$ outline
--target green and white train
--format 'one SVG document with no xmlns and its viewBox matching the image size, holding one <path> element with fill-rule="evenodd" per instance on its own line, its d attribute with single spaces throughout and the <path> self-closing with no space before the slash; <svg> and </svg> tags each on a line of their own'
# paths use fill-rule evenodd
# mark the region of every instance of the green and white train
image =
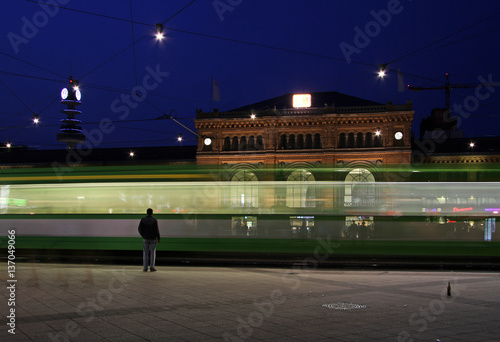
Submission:
<svg viewBox="0 0 500 342">
<path fill-rule="evenodd" d="M 142 166 L 74 167 L 63 170 L 47 168 L 8 168 L 0 170 L 0 248 L 4 257 L 7 252 L 8 231 L 15 231 L 17 256 L 25 253 L 96 253 L 103 251 L 118 255 L 123 251 L 140 253 L 142 247 L 137 229 L 139 219 L 144 216 L 147 208 L 152 208 L 158 220 L 163 243 L 158 246 L 158 252 L 205 254 L 218 253 L 246 258 L 255 256 L 299 258 L 315 255 L 320 247 L 331 252 L 327 260 L 346 260 L 352 257 L 418 258 L 427 257 L 443 257 L 494 260 L 500 257 L 499 236 L 496 231 L 496 219 L 500 210 L 500 183 L 496 182 L 498 173 L 489 170 L 482 182 L 448 182 L 426 181 L 425 173 L 434 178 L 437 170 L 419 170 L 417 181 L 399 182 L 369 182 L 309 181 L 306 176 L 296 181 L 266 181 L 244 178 L 240 181 L 223 181 L 219 171 L 185 166 L 143 165 Z M 321 172 L 339 172 L 332 168 Z"/>
</svg>

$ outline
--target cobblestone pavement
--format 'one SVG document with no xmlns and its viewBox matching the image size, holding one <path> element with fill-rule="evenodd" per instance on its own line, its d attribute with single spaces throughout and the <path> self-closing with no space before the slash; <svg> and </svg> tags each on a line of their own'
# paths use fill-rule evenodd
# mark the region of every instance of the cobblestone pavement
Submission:
<svg viewBox="0 0 500 342">
<path fill-rule="evenodd" d="M 498 322 L 500 315 L 500 274 L 492 272 L 460 272 L 327 270 L 301 267 L 287 268 L 189 267 L 157 267 L 157 272 L 143 272 L 141 266 L 22 263 L 16 265 L 16 283 L 8 281 L 7 263 L 3 263 L 0 277 L 5 285 L 0 292 L 1 310 L 4 323 L 0 332 L 0 341 L 355 341 L 500 341 Z M 15 309 L 13 318 L 10 309 Z M 7 306 L 14 301 L 15 306 Z"/>
</svg>

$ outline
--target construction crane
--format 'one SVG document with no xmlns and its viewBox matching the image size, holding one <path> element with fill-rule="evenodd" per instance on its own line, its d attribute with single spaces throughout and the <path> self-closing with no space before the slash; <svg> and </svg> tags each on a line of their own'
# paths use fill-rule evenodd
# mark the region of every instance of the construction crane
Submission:
<svg viewBox="0 0 500 342">
<path fill-rule="evenodd" d="M 450 84 L 449 78 L 449 74 L 446 73 L 445 85 L 433 87 L 417 87 L 408 85 L 408 89 L 414 91 L 428 90 L 441 89 L 445 89 L 445 108 L 450 110 L 450 106 L 451 88 L 474 88 L 481 84 Z M 492 87 L 496 87 L 500 86 L 500 83 L 490 83 L 488 84 L 482 84 L 485 86 Z"/>
</svg>

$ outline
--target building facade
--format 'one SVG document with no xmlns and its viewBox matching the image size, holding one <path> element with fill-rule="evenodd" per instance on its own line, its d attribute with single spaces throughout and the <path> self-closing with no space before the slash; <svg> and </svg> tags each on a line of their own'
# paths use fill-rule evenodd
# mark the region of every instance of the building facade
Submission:
<svg viewBox="0 0 500 342">
<path fill-rule="evenodd" d="M 290 94 L 228 112 L 198 112 L 195 124 L 199 137 L 196 162 L 200 165 L 213 165 L 229 170 L 227 176 L 231 179 L 231 170 L 235 173 L 241 170 L 280 169 L 292 170 L 302 168 L 312 171 L 327 167 L 343 166 L 347 169 L 364 168 L 371 170 L 386 164 L 411 164 L 411 125 L 414 113 L 410 102 L 404 105 L 380 104 L 334 92 L 311 94 L 312 107 L 302 108 L 291 108 L 294 96 Z M 258 180 L 276 180 L 276 174 L 264 174 Z M 329 99 L 323 106 L 314 107 L 316 96 L 322 100 Z M 289 108 L 278 109 L 277 104 L 282 104 L 284 100 L 289 102 Z M 335 101 L 346 105 L 341 107 L 335 106 Z M 206 138 L 210 139 L 210 144 L 205 143 Z"/>
<path fill-rule="evenodd" d="M 401 173 L 395 173 L 387 180 L 387 173 L 379 172 L 384 166 L 391 165 L 409 168 L 411 164 L 411 126 L 414 114 L 411 102 L 403 105 L 382 104 L 334 92 L 301 94 L 307 97 L 305 106 L 294 106 L 294 94 L 289 94 L 227 112 L 197 112 L 195 126 L 198 134 L 197 165 L 210 165 L 219 171 L 218 176 L 221 181 L 239 182 L 224 199 L 229 207 L 258 208 L 265 198 L 267 207 L 290 209 L 289 213 L 300 213 L 289 217 L 292 230 L 299 232 L 303 225 L 307 229 L 314 227 L 314 217 L 307 216 L 307 208 L 332 210 L 374 205 L 376 196 L 374 182 L 405 180 Z M 355 224 L 361 226 L 373 226 L 373 217 L 347 216 L 338 234 L 347 234 L 346 227 Z M 286 188 L 270 189 L 264 196 L 256 192 L 255 181 L 286 181 Z M 311 185 L 318 181 L 344 181 L 346 186 L 333 188 L 320 188 Z M 234 217 L 234 225 L 238 226 L 243 220 L 249 226 L 256 225 L 256 217 L 242 217 Z"/>
</svg>

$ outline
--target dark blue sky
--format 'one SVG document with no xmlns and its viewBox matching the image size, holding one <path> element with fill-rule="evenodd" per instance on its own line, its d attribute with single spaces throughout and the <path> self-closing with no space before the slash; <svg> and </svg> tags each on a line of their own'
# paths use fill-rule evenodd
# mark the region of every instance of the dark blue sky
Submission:
<svg viewBox="0 0 500 342">
<path fill-rule="evenodd" d="M 0 22 L 0 140 L 40 148 L 65 148 L 56 139 L 63 108 L 59 95 L 70 75 L 80 80 L 82 93 L 81 118 L 87 131 L 94 130 L 93 147 L 111 147 L 175 145 L 177 134 L 182 133 L 185 139 L 182 144 L 195 144 L 195 136 L 171 120 L 151 120 L 174 110 L 180 122 L 192 129 L 196 109 L 210 110 L 212 77 L 219 83 L 221 100 L 212 105 L 221 110 L 228 110 L 291 92 L 336 91 L 383 103 L 413 101 L 416 113 L 413 127 L 417 136 L 420 120 L 429 115 L 432 108 L 445 106 L 445 90 L 397 93 L 397 73 L 390 71 L 384 80 L 376 76 L 377 65 L 389 63 L 388 68 L 403 71 L 405 83 L 417 86 L 438 86 L 444 84 L 444 74 L 449 72 L 451 84 L 477 84 L 480 77 L 500 82 L 500 3 L 495 0 L 475 1 L 455 0 L 425 1 L 408 0 L 370 1 L 284 0 L 198 0 L 176 14 L 193 0 L 131 0 L 135 42 L 135 64 L 132 35 L 130 1 L 40 0 L 79 11 L 43 6 L 32 1 L 12 0 L 5 3 Z M 451 104 L 469 108 L 460 125 L 466 136 L 498 135 L 500 87 L 490 89 L 454 88 L 451 99 Z M 165 25 L 166 40 L 157 42 L 152 33 L 156 23 L 164 22 L 174 15 Z M 148 88 L 142 100 L 122 98 L 124 93 L 130 95 L 136 85 Z M 112 120 L 113 131 L 97 134 L 99 120 Z M 30 123 L 33 113 L 39 114 L 41 122 L 37 127 Z M 108 16 L 96 16 L 82 11 Z"/>
</svg>

